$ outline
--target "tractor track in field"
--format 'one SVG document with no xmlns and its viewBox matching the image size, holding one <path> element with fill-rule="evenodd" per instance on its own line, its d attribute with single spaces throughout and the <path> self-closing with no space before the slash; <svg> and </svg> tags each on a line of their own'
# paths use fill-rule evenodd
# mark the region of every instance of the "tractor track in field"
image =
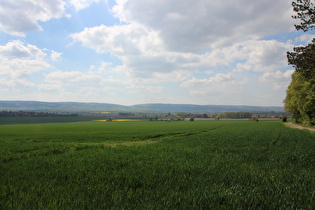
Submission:
<svg viewBox="0 0 315 210">
<path fill-rule="evenodd" d="M 105 142 L 93 143 L 77 143 L 70 147 L 59 149 L 54 149 L 46 151 L 42 151 L 38 152 L 37 149 L 25 150 L 15 153 L 21 155 L 15 156 L 10 156 L 1 158 L 0 161 L 1 162 L 5 163 L 22 159 L 33 158 L 31 157 L 41 156 L 60 155 L 69 152 L 79 151 L 81 150 L 95 148 L 101 148 L 123 146 L 138 146 L 157 143 L 167 139 L 172 138 L 182 137 L 196 135 L 198 134 L 211 132 L 221 127 L 221 126 L 213 128 L 207 130 L 203 130 L 187 132 L 170 133 L 150 135 L 141 140 L 137 141 L 131 141 L 115 142 L 109 143 Z M 32 154 L 25 154 L 28 152 L 35 152 Z"/>
</svg>

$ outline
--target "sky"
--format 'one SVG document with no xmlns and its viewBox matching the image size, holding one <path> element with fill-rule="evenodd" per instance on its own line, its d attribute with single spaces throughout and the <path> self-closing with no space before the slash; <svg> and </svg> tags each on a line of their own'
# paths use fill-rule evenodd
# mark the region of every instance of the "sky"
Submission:
<svg viewBox="0 0 315 210">
<path fill-rule="evenodd" d="M 233 0 L 227 1 L 215 0 L 63 0 L 1 0 L 0 5 L 0 100 L 23 100 L 55 102 L 95 102 L 128 105 L 151 103 L 218 105 L 282 106 L 294 67 L 288 66 L 286 51 L 292 51 L 294 46 L 305 45 L 314 37 L 314 31 L 303 33 L 295 30 L 294 26 L 297 22 L 290 17 L 294 14 L 289 0 Z"/>
</svg>

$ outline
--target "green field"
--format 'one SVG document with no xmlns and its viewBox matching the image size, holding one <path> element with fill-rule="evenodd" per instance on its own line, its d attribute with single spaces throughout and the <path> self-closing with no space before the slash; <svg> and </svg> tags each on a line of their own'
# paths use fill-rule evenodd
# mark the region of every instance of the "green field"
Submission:
<svg viewBox="0 0 315 210">
<path fill-rule="evenodd" d="M 315 209 L 315 133 L 286 127 L 279 121 L 265 121 L 255 122 L 230 120 L 232 121 L 158 122 L 141 121 L 135 122 L 88 122 L 0 125 L 0 209 L 228 209 Z"/>
<path fill-rule="evenodd" d="M 57 116 L 59 117 L 0 117 L 0 125 L 17 124 L 33 124 L 52 123 L 60 123 L 77 122 L 81 122 L 95 120 L 102 119 L 104 118 L 98 117 L 88 117 L 84 116 L 74 117 L 68 117 L 70 116 L 63 117 Z"/>
</svg>

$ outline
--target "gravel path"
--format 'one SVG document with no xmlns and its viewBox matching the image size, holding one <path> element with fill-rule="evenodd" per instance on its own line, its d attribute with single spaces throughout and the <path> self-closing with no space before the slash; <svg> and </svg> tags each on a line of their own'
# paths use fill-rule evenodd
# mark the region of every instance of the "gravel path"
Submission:
<svg viewBox="0 0 315 210">
<path fill-rule="evenodd" d="M 315 128 L 304 127 L 302 126 L 291 123 L 287 123 L 284 125 L 286 125 L 292 128 L 304 129 L 309 130 L 313 132 L 315 132 Z"/>
</svg>

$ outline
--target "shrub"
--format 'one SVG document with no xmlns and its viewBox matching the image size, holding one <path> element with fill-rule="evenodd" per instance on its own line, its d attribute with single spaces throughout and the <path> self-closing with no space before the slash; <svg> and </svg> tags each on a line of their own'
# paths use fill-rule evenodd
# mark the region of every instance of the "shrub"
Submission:
<svg viewBox="0 0 315 210">
<path fill-rule="evenodd" d="M 259 121 L 258 117 L 253 117 L 248 120 L 250 121 L 259 122 Z"/>
<path fill-rule="evenodd" d="M 288 116 L 284 115 L 282 117 L 282 122 L 287 122 L 287 117 Z"/>
</svg>

